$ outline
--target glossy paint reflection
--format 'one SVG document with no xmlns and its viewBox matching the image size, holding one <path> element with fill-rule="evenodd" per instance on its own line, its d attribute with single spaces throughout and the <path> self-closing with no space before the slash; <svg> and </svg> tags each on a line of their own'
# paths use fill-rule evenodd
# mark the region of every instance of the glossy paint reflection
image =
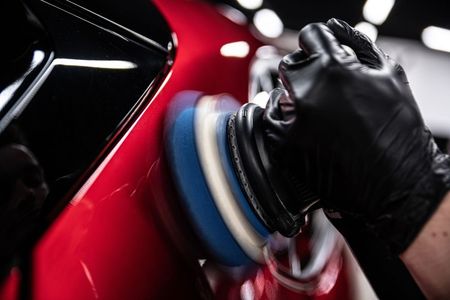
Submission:
<svg viewBox="0 0 450 300">
<path fill-rule="evenodd" d="M 153 92 L 152 88 L 164 74 L 167 52 L 163 47 L 155 42 L 147 43 L 134 37 L 126 38 L 127 30 L 115 23 L 102 24 L 106 19 L 93 15 L 75 15 L 80 12 L 72 6 L 33 0 L 20 1 L 7 0 L 5 9 L 0 11 L 1 17 L 10 13 L 17 18 L 11 21 L 10 27 L 4 26 L 0 30 L 18 38 L 1 45 L 5 51 L 0 58 L 2 65 L 0 79 L 0 282 L 9 276 L 11 266 L 18 265 L 29 271 L 29 267 L 25 261 L 36 240 L 66 205 L 83 180 L 101 159 L 116 136 L 145 102 L 145 97 Z M 159 34 L 168 29 L 163 20 L 156 18 L 152 21 Z M 97 26 L 96 22 L 108 27 Z M 29 286 L 22 290 L 31 291 Z M 89 268 L 89 261 L 84 265 Z"/>
<path fill-rule="evenodd" d="M 243 27 L 232 22 L 215 11 L 209 4 L 201 2 L 163 0 L 156 2 L 170 24 L 178 39 L 176 54 L 171 71 L 158 86 L 158 91 L 145 97 L 145 108 L 122 135 L 76 195 L 45 234 L 35 249 L 33 267 L 33 299 L 95 299 L 95 294 L 80 260 L 85 264 L 99 297 L 106 299 L 208 299 L 208 289 L 206 281 L 197 263 L 195 250 L 187 250 L 201 244 L 191 238 L 190 227 L 179 218 L 181 211 L 171 205 L 178 203 L 172 185 L 166 182 L 164 173 L 168 169 L 162 164 L 164 151 L 162 139 L 164 119 L 168 103 L 178 91 L 189 89 L 197 89 L 209 94 L 228 92 L 240 99 L 246 99 L 248 88 L 248 66 L 258 43 Z M 235 41 L 246 41 L 250 46 L 249 56 L 238 59 L 225 58 L 219 53 L 222 45 Z M 181 243 L 179 248 L 169 234 L 170 229 L 179 231 L 179 237 L 175 241 Z M 166 226 L 163 222 L 172 223 L 173 227 Z"/>
<path fill-rule="evenodd" d="M 0 111 L 7 105 L 9 101 L 19 89 L 24 82 L 26 81 L 27 77 L 35 76 L 35 70 L 41 68 L 42 68 L 42 64 L 46 55 L 44 51 L 38 49 L 32 52 L 31 58 L 31 62 L 26 66 L 24 71 L 19 78 L 15 79 L 12 83 L 6 85 L 4 89 L 0 91 Z"/>
<path fill-rule="evenodd" d="M 40 220 L 42 209 L 49 192 L 48 186 L 45 179 L 44 171 L 35 156 L 27 146 L 21 133 L 17 127 L 10 126 L 6 133 L 4 132 L 0 141 L 0 257 L 0 270 L 4 277 L 8 271 L 8 266 L 14 260 L 16 256 L 27 244 L 35 232 Z"/>
</svg>

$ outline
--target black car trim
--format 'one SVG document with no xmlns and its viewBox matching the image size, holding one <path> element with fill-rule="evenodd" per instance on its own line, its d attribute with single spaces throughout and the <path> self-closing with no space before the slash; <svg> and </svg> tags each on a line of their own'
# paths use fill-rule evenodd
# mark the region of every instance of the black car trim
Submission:
<svg viewBox="0 0 450 300">
<path fill-rule="evenodd" d="M 72 15 L 82 20 L 91 24 L 120 37 L 126 39 L 130 39 L 143 45 L 151 47 L 160 51 L 165 54 L 169 53 L 168 52 L 167 48 L 161 45 L 155 41 L 149 38 L 126 27 L 119 24 L 75 3 L 71 1 L 66 1 L 64 2 L 56 0 L 39 0 L 46 4 L 54 7 Z"/>
</svg>

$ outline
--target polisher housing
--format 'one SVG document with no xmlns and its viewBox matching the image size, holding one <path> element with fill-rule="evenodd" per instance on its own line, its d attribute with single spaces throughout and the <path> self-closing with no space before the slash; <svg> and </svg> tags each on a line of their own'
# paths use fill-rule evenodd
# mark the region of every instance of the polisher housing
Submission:
<svg viewBox="0 0 450 300">
<path fill-rule="evenodd" d="M 302 183 L 285 168 L 281 167 L 275 159 L 269 153 L 269 147 L 265 144 L 263 120 L 264 109 L 253 103 L 247 103 L 229 118 L 227 134 L 236 172 L 239 176 L 242 187 L 246 194 L 248 200 L 268 228 L 272 231 L 277 231 L 283 235 L 289 237 L 296 235 L 305 223 L 305 217 L 310 208 L 317 202 L 317 197 Z"/>
</svg>

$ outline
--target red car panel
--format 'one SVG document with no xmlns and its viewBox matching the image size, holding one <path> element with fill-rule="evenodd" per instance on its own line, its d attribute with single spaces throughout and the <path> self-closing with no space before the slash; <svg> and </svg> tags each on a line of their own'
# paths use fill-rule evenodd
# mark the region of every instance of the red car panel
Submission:
<svg viewBox="0 0 450 300">
<path fill-rule="evenodd" d="M 137 299 L 170 298 L 198 298 L 209 291 L 205 287 L 204 275 L 183 259 L 175 249 L 151 211 L 151 202 L 162 201 L 167 199 L 155 199 L 154 189 L 171 189 L 164 185 L 163 176 L 157 167 L 163 155 L 162 132 L 166 107 L 172 97 L 180 90 L 193 89 L 212 94 L 226 92 L 243 101 L 247 100 L 248 68 L 253 53 L 259 44 L 244 27 L 231 22 L 205 3 L 193 1 L 155 1 L 172 28 L 178 42 L 175 59 L 171 70 L 158 92 L 149 99 L 147 107 L 130 128 L 117 142 L 116 146 L 42 238 L 36 247 L 33 259 L 33 299 Z M 250 54 L 244 58 L 223 57 L 220 53 L 221 45 L 237 41 L 247 41 L 250 45 Z"/>
</svg>

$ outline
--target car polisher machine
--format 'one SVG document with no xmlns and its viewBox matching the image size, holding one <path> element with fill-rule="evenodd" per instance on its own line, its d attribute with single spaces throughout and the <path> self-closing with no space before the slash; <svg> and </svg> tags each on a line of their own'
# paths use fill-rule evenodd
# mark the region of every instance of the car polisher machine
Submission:
<svg viewBox="0 0 450 300">
<path fill-rule="evenodd" d="M 264 141 L 262 124 L 264 109 L 253 103 L 241 104 L 230 96 L 225 94 L 210 96 L 194 91 L 185 91 L 176 95 L 170 104 L 165 125 L 165 138 L 168 162 L 183 205 L 196 232 L 216 262 L 228 266 L 240 266 L 254 262 L 264 263 L 263 251 L 271 234 L 277 232 L 286 237 L 291 237 L 297 234 L 305 223 L 305 218 L 318 201 L 317 196 L 311 194 L 302 182 L 292 182 L 292 176 L 277 167 L 276 162 L 271 159 Z"/>
</svg>

